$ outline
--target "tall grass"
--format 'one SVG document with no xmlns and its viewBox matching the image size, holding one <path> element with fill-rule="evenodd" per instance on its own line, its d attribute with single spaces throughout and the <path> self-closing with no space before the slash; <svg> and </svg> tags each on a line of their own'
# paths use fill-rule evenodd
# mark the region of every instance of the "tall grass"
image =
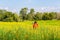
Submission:
<svg viewBox="0 0 60 40">
<path fill-rule="evenodd" d="M 0 22 L 0 40 L 60 40 L 60 21 L 54 20 L 56 21 L 52 20 L 54 21 L 48 21 L 50 20 L 46 21 L 38 21 L 39 27 L 37 29 L 33 29 L 32 24 L 33 26 L 33 21 L 29 21 L 21 22 Z"/>
</svg>

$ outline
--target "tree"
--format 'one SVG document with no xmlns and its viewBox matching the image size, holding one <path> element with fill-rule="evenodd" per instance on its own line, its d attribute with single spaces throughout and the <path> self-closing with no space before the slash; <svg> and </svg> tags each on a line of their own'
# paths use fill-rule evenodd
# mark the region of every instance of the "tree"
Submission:
<svg viewBox="0 0 60 40">
<path fill-rule="evenodd" d="M 4 12 L 5 14 L 6 10 L 0 10 L 0 21 L 2 21 L 4 17 Z"/>
<path fill-rule="evenodd" d="M 12 17 L 12 12 L 10 12 L 6 11 L 4 14 L 4 19 L 11 17 Z"/>
<path fill-rule="evenodd" d="M 12 22 L 13 21 L 13 17 L 11 16 L 13 16 L 12 12 L 7 11 L 5 12 L 4 13 L 4 17 L 2 21 L 8 22 Z"/>
<path fill-rule="evenodd" d="M 33 12 L 35 12 L 33 8 L 31 9 L 30 10 L 30 11 L 27 16 L 28 18 L 26 19 L 30 20 L 34 20 L 34 17 L 35 13 Z"/>
<path fill-rule="evenodd" d="M 57 13 L 57 19 L 60 20 L 60 13 Z"/>
<path fill-rule="evenodd" d="M 33 8 L 31 9 L 30 10 L 30 14 L 34 14 L 34 12 L 35 12 Z"/>
<path fill-rule="evenodd" d="M 56 12 L 50 12 L 49 14 L 49 18 L 50 20 L 58 18 L 57 17 L 57 16 Z"/>
<path fill-rule="evenodd" d="M 31 7 L 29 14 L 28 12 L 28 8 L 23 8 L 20 10 L 20 14 L 19 15 L 16 13 L 11 12 L 6 10 L 0 10 L 0 21 L 3 21 L 8 22 L 6 21 L 10 22 L 14 21 L 18 22 L 22 20 L 22 21 L 27 20 L 42 20 L 40 19 L 45 20 L 46 20 L 59 19 L 60 21 L 60 14 L 55 12 L 48 12 L 50 13 L 46 12 L 42 13 L 38 12 L 34 12 L 36 11 L 32 8 Z"/>
<path fill-rule="evenodd" d="M 42 17 L 42 20 L 49 20 L 49 14 L 46 12 L 45 12 Z"/>
<path fill-rule="evenodd" d="M 33 18 L 32 14 L 28 13 L 27 16 L 27 20 L 33 20 Z"/>
<path fill-rule="evenodd" d="M 17 22 L 19 22 L 20 21 L 19 16 L 15 13 L 13 13 L 13 20 Z"/>
<path fill-rule="evenodd" d="M 0 21 L 4 20 L 3 19 L 3 14 L 0 14 Z"/>
<path fill-rule="evenodd" d="M 34 19 L 37 20 L 41 20 L 42 18 L 42 13 L 36 12 Z"/>
<path fill-rule="evenodd" d="M 23 21 L 26 20 L 26 16 L 28 8 L 22 8 L 20 12 L 20 17 Z"/>
<path fill-rule="evenodd" d="M 13 22 L 13 20 L 14 22 L 13 17 L 8 17 L 10 18 L 6 18 L 2 21 L 7 22 Z"/>
</svg>

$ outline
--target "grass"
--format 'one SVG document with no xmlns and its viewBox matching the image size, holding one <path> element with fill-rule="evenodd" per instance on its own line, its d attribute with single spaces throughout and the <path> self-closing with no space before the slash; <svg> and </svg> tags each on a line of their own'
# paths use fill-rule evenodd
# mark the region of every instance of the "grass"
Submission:
<svg viewBox="0 0 60 40">
<path fill-rule="evenodd" d="M 51 20 L 53 21 L 48 20 L 46 21 L 37 21 L 39 25 L 40 26 L 36 29 L 33 29 L 32 24 L 33 26 L 33 21 L 29 21 L 19 22 L 0 22 L 0 40 L 60 40 L 60 20 Z"/>
</svg>

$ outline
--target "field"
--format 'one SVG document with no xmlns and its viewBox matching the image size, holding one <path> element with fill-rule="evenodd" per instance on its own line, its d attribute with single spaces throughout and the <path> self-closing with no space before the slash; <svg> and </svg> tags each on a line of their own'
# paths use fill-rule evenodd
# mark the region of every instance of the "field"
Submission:
<svg viewBox="0 0 60 40">
<path fill-rule="evenodd" d="M 32 24 L 33 26 L 33 21 L 29 21 L 19 22 L 0 22 L 0 40 L 60 40 L 60 20 L 51 20 L 53 21 L 48 20 L 46 21 L 37 21 L 39 25 L 37 29 L 33 29 Z"/>
</svg>

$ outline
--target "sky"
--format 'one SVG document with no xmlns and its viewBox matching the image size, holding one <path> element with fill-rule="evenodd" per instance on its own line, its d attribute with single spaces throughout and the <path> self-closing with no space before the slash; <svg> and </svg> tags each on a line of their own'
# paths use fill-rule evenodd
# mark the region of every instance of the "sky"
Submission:
<svg viewBox="0 0 60 40">
<path fill-rule="evenodd" d="M 53 12 L 51 11 L 56 12 L 60 12 L 60 0 L 0 0 L 0 9 L 3 9 L 14 12 L 18 12 L 22 9 L 21 8 L 27 7 L 29 9 L 34 8 L 36 10 L 34 11 L 45 12 Z"/>
</svg>

